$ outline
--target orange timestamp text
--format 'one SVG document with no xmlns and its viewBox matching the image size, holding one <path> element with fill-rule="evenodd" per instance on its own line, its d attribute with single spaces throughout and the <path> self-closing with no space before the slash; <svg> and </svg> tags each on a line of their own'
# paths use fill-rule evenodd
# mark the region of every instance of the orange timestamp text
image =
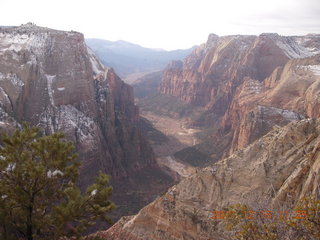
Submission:
<svg viewBox="0 0 320 240">
<path fill-rule="evenodd" d="M 257 218 L 264 219 L 276 219 L 283 220 L 298 219 L 305 220 L 309 217 L 307 211 L 302 210 L 284 211 L 273 211 L 265 210 L 253 211 L 249 210 L 245 211 L 237 211 L 237 215 L 236 213 L 236 212 L 231 210 L 227 211 L 221 210 L 216 210 L 211 212 L 212 214 L 211 219 L 217 220 L 228 219 L 234 219 L 238 216 L 243 219 L 250 220 L 259 219 Z"/>
</svg>

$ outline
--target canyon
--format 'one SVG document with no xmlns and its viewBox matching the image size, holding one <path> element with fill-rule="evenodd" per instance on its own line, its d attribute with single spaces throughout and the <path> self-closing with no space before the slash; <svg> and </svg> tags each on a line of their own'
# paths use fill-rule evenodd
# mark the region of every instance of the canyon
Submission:
<svg viewBox="0 0 320 240">
<path fill-rule="evenodd" d="M 229 136 L 229 151 L 223 150 L 230 153 L 246 146 L 269 131 L 273 125 L 283 126 L 293 120 L 298 120 L 307 117 L 318 118 L 318 103 L 317 94 L 319 90 L 317 84 L 319 63 L 320 35 L 311 35 L 296 37 L 287 37 L 276 34 L 262 34 L 258 36 L 229 36 L 221 37 L 211 34 L 207 42 L 198 48 L 183 61 L 176 61 L 170 64 L 164 73 L 159 89 L 160 93 L 175 97 L 194 106 L 201 107 L 204 111 L 201 117 L 192 121 L 189 125 L 200 126 L 208 126 L 215 129 L 215 133 L 211 135 L 212 141 L 217 142 L 222 138 Z"/>
<path fill-rule="evenodd" d="M 232 239 L 225 230 L 222 221 L 218 219 L 211 219 L 213 211 L 224 209 L 232 204 L 245 203 L 254 209 L 265 209 L 282 210 L 286 206 L 292 210 L 295 203 L 308 193 L 319 194 L 320 159 L 319 152 L 319 134 L 320 124 L 319 120 L 306 119 L 301 121 L 291 123 L 284 127 L 276 127 L 267 134 L 247 147 L 208 167 L 199 170 L 189 177 L 184 179 L 178 184 L 170 188 L 166 193 L 144 208 L 136 215 L 124 217 L 108 230 L 97 234 L 105 239 L 110 239 L 114 240 L 123 239 L 131 240 L 164 239 L 176 240 L 181 239 L 213 240 Z"/>
<path fill-rule="evenodd" d="M 196 144 L 181 150 L 186 155 L 177 161 L 183 164 L 189 163 L 188 156 L 199 150 L 203 144 L 209 145 L 210 161 L 198 162 L 190 176 L 186 176 L 176 185 L 170 188 L 166 193 L 144 208 L 136 215 L 124 217 L 108 230 L 99 234 L 107 239 L 126 239 L 130 240 L 155 239 L 231 239 L 220 222 L 210 219 L 212 210 L 225 208 L 231 204 L 244 203 L 256 208 L 259 202 L 269 209 L 294 208 L 298 201 L 309 194 L 319 197 L 320 176 L 319 166 L 319 119 L 320 35 L 313 34 L 288 37 L 270 33 L 257 36 L 231 36 L 219 37 L 211 33 L 206 43 L 201 45 L 182 61 L 173 61 L 164 71 L 159 87 L 159 95 L 147 98 L 140 103 L 143 111 L 151 111 L 148 117 L 149 121 L 155 118 L 152 113 L 184 121 L 187 128 L 197 128 L 206 136 L 204 142 L 197 140 Z M 186 105 L 196 110 L 185 114 L 183 109 Z M 163 130 L 168 132 L 173 124 Z"/>
<path fill-rule="evenodd" d="M 74 142 L 81 164 L 79 185 L 84 187 L 91 183 L 100 170 L 112 176 L 113 199 L 119 207 L 112 215 L 114 220 L 122 218 L 111 227 L 95 234 L 105 239 L 122 240 L 171 240 L 186 239 L 190 240 L 231 239 L 220 221 L 211 219 L 212 211 L 225 208 L 232 204 L 245 203 L 252 207 L 263 204 L 265 208 L 277 210 L 284 208 L 293 209 L 298 201 L 309 194 L 319 197 L 320 175 L 320 107 L 320 35 L 314 34 L 303 36 L 283 36 L 273 33 L 267 33 L 256 36 L 249 35 L 219 36 L 210 33 L 207 42 L 194 49 L 183 61 L 174 60 L 162 71 L 147 75 L 134 85 L 140 99 L 134 99 L 134 88 L 122 81 L 114 70 L 103 65 L 93 51 L 87 46 L 83 34 L 76 32 L 59 31 L 30 24 L 15 27 L 0 27 L 0 132 L 12 132 L 26 122 L 39 127 L 44 135 L 62 130 L 68 140 Z M 158 92 L 154 89 L 159 84 Z"/>
</svg>

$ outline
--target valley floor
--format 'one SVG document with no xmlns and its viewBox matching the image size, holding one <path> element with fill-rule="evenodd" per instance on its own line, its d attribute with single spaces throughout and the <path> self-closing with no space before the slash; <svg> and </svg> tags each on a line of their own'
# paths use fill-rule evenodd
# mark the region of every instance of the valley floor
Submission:
<svg viewBox="0 0 320 240">
<path fill-rule="evenodd" d="M 196 145 L 198 143 L 198 139 L 195 137 L 195 133 L 201 131 L 197 129 L 186 128 L 186 121 L 183 119 L 177 119 L 166 116 L 160 115 L 153 113 L 144 111 L 141 114 L 142 117 L 146 119 L 151 123 L 154 128 L 166 136 L 166 141 L 160 141 L 156 139 L 148 137 L 151 143 L 157 157 L 157 161 L 159 165 L 166 171 L 170 170 L 171 174 L 176 178 L 187 177 L 191 175 L 196 171 L 196 167 L 190 165 L 177 160 L 173 155 L 177 152 L 185 148 Z"/>
</svg>

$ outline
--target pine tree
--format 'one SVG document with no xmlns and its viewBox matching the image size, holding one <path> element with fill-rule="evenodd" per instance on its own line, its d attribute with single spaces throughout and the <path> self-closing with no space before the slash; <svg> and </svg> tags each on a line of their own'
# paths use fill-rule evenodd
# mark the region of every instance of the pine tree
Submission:
<svg viewBox="0 0 320 240">
<path fill-rule="evenodd" d="M 100 172 L 96 179 L 96 183 L 88 187 L 83 194 L 77 186 L 78 171 L 80 165 L 74 152 L 74 147 L 72 143 L 65 140 L 63 133 L 57 133 L 47 136 L 40 136 L 39 129 L 25 125 L 22 130 L 16 130 L 12 136 L 4 135 L 2 147 L 0 151 L 0 239 L 26 239 L 30 240 L 41 239 L 58 239 L 72 236 L 80 239 L 83 232 L 90 226 L 94 225 L 96 220 L 110 221 L 106 214 L 116 206 L 108 200 L 113 189 L 109 186 L 109 176 Z"/>
</svg>

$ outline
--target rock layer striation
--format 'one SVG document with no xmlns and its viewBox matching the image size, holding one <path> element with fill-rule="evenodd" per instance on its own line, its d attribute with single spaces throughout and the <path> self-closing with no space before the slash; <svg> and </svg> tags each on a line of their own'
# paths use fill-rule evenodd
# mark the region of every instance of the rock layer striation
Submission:
<svg viewBox="0 0 320 240">
<path fill-rule="evenodd" d="M 24 121 L 40 127 L 47 134 L 62 130 L 68 139 L 74 142 L 81 161 L 81 173 L 80 184 L 84 186 L 92 182 L 98 171 L 102 171 L 112 176 L 112 182 L 115 187 L 114 194 L 120 198 L 127 193 L 115 186 L 136 186 L 134 178 L 149 171 L 159 171 L 151 147 L 141 134 L 138 127 L 139 117 L 138 108 L 134 105 L 133 90 L 118 77 L 113 70 L 104 67 L 90 49 L 86 46 L 83 35 L 77 32 L 68 32 L 39 27 L 33 24 L 28 24 L 17 27 L 0 27 L 0 131 L 7 131 L 12 130 Z M 154 194 L 150 194 L 147 199 L 152 198 Z"/>
<path fill-rule="evenodd" d="M 117 240 L 150 240 L 176 240 L 180 239 L 201 240 L 214 240 L 231 239 L 223 229 L 220 219 L 211 219 L 213 210 L 222 210 L 233 204 L 244 203 L 255 209 L 268 209 L 274 213 L 286 207 L 292 210 L 298 200 L 310 193 L 319 194 L 320 174 L 320 120 L 306 119 L 301 121 L 295 121 L 284 127 L 276 127 L 267 134 L 244 149 L 237 151 L 229 157 L 203 169 L 174 186 L 165 194 L 141 210 L 137 215 L 124 217 L 108 230 L 98 234 L 106 239 Z"/>
<path fill-rule="evenodd" d="M 163 76 L 159 91 L 164 94 L 175 96 L 182 100 L 205 109 L 207 117 L 193 123 L 197 125 L 206 125 L 217 130 L 211 138 L 216 140 L 228 135 L 234 136 L 230 140 L 230 152 L 242 148 L 268 132 L 275 125 L 283 126 L 293 120 L 298 120 L 307 117 L 319 117 L 319 101 L 317 97 L 319 92 L 320 44 L 320 35 L 312 35 L 287 37 L 276 34 L 262 34 L 258 36 L 230 36 L 220 37 L 211 33 L 207 42 L 199 47 L 183 61 L 172 62 L 167 68 Z"/>
</svg>

